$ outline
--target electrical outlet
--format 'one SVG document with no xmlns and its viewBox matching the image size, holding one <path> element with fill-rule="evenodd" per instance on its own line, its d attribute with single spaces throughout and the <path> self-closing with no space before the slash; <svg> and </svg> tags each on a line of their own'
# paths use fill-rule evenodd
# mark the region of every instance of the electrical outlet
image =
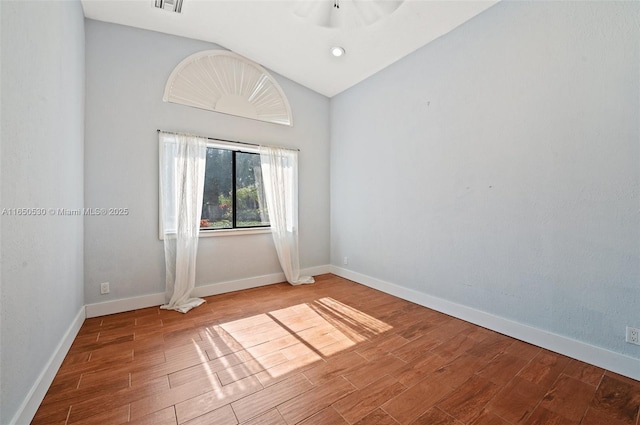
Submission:
<svg viewBox="0 0 640 425">
<path fill-rule="evenodd" d="M 348 265 L 348 257 L 345 256 L 343 259 L 343 263 L 344 265 Z"/>
<path fill-rule="evenodd" d="M 638 345 L 640 345 L 640 329 L 627 326 L 626 329 L 626 342 Z"/>
<path fill-rule="evenodd" d="M 102 295 L 107 294 L 110 292 L 109 282 L 104 282 L 100 284 L 100 292 Z"/>
</svg>

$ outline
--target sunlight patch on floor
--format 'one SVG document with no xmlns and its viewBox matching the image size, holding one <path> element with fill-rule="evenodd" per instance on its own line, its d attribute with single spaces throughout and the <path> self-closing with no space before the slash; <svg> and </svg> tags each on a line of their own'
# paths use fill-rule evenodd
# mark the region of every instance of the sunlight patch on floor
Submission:
<svg viewBox="0 0 640 425">
<path fill-rule="evenodd" d="M 242 348 L 243 352 L 252 355 L 250 363 L 243 359 L 239 364 L 226 370 L 225 382 L 237 382 L 249 376 L 255 375 L 264 386 L 281 377 L 319 362 L 324 362 L 323 358 L 337 354 L 358 344 L 363 343 L 380 334 L 391 330 L 392 326 L 352 307 L 329 297 L 324 297 L 311 302 L 298 304 L 292 306 L 214 326 L 208 329 L 205 338 L 213 346 L 214 354 L 222 354 L 225 348 L 215 345 L 221 342 Z M 271 352 L 275 349 L 280 352 L 288 361 L 275 364 L 271 361 L 274 357 L 257 355 L 262 351 Z M 268 349 L 261 350 L 269 344 Z"/>
</svg>

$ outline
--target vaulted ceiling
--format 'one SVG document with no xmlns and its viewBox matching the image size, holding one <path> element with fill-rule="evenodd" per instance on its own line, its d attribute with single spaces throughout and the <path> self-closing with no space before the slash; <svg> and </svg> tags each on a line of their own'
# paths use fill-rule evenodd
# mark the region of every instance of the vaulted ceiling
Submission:
<svg viewBox="0 0 640 425">
<path fill-rule="evenodd" d="M 183 0 L 181 14 L 154 7 L 154 0 L 82 0 L 85 16 L 92 19 L 114 23 L 212 42 L 248 58 L 292 80 L 326 96 L 331 97 L 347 89 L 428 43 L 447 33 L 495 4 L 498 0 L 439 1 L 435 0 L 291 0 Z M 330 49 L 336 46 L 342 47 L 346 53 L 341 57 L 331 56 Z"/>
</svg>

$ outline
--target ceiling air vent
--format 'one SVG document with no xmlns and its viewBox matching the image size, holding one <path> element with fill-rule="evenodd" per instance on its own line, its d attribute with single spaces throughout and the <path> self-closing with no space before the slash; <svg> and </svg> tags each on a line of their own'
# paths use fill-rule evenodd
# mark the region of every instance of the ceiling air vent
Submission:
<svg viewBox="0 0 640 425">
<path fill-rule="evenodd" d="M 182 6 L 183 0 L 155 0 L 154 5 L 155 3 L 155 7 L 166 10 L 175 12 L 177 13 L 181 13 Z"/>
</svg>

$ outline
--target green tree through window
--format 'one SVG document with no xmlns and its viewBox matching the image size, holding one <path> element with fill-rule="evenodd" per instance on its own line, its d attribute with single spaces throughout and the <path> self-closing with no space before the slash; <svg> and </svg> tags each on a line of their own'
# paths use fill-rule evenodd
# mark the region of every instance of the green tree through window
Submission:
<svg viewBox="0 0 640 425">
<path fill-rule="evenodd" d="M 217 148 L 207 147 L 205 182 L 202 212 L 201 229 L 206 230 L 260 227 L 269 227 L 269 220 L 264 195 L 259 154 Z"/>
</svg>

